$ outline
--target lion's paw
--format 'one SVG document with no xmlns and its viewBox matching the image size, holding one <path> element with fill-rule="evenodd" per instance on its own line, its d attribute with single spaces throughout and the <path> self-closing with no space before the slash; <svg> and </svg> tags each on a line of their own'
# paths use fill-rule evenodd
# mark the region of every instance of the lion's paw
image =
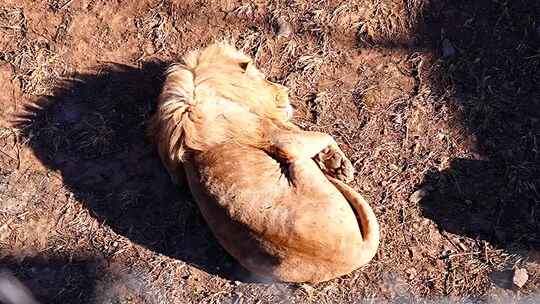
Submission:
<svg viewBox="0 0 540 304">
<path fill-rule="evenodd" d="M 315 160 L 318 164 L 322 171 L 331 176 L 345 182 L 349 182 L 353 180 L 354 176 L 354 168 L 351 162 L 339 148 L 337 145 L 331 145 L 326 148 L 318 154 L 316 155 Z"/>
</svg>

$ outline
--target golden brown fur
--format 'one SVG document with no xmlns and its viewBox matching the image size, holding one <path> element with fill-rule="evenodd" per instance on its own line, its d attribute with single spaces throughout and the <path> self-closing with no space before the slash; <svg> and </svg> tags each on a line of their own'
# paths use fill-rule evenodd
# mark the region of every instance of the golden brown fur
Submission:
<svg viewBox="0 0 540 304">
<path fill-rule="evenodd" d="M 150 136 L 158 135 L 159 149 L 160 156 L 173 178 L 179 173 L 178 168 L 184 160 L 184 154 L 186 150 L 204 151 L 213 145 L 224 142 L 235 142 L 264 149 L 268 149 L 269 141 L 262 129 L 265 125 L 275 123 L 280 124 L 285 112 L 284 107 L 288 106 L 288 98 L 285 90 L 266 81 L 261 73 L 252 66 L 250 58 L 238 52 L 226 44 L 216 44 L 202 52 L 194 51 L 185 56 L 184 64 L 172 65 L 167 72 L 167 79 L 160 97 L 158 112 L 151 121 L 149 131 Z M 238 114 L 235 118 L 242 122 L 237 124 L 226 121 L 213 121 L 213 125 L 204 124 L 212 114 L 217 114 L 214 110 L 213 97 L 237 102 L 253 115 Z M 237 64 L 228 64 L 232 53 L 235 61 L 247 64 L 245 68 Z M 253 85 L 253 79 L 257 79 L 258 85 Z M 208 132 L 206 128 L 211 128 L 213 132 Z M 249 104 L 243 101 L 249 99 Z M 274 120 L 277 116 L 281 120 Z"/>
<path fill-rule="evenodd" d="M 286 89 L 267 80 L 252 64 L 250 58 L 226 44 L 214 44 L 201 51 L 195 51 L 185 56 L 183 64 L 173 66 L 169 69 L 156 113 L 151 122 L 149 133 L 157 140 L 160 157 L 173 179 L 177 181 L 185 177 L 206 221 L 223 247 L 244 266 L 253 272 L 280 280 L 298 282 L 319 282 L 345 274 L 368 262 L 375 255 L 379 240 L 378 224 L 370 207 L 360 196 L 339 180 L 350 180 L 353 173 L 352 165 L 328 134 L 302 131 L 288 121 L 289 102 Z"/>
</svg>

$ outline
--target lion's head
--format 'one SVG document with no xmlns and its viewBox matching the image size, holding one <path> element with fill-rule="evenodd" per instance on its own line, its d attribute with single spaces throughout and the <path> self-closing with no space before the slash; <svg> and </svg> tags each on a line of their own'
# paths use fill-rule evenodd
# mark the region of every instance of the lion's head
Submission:
<svg viewBox="0 0 540 304">
<path fill-rule="evenodd" d="M 242 104 L 250 108 L 251 111 L 264 116 L 286 120 L 290 119 L 292 115 L 292 108 L 289 101 L 288 90 L 285 86 L 267 80 L 264 74 L 256 67 L 251 58 L 230 45 L 226 43 L 216 43 L 204 49 L 191 52 L 184 59 L 185 64 L 197 76 L 202 76 L 199 82 L 207 84 L 201 89 L 214 91 L 217 94 Z"/>
</svg>

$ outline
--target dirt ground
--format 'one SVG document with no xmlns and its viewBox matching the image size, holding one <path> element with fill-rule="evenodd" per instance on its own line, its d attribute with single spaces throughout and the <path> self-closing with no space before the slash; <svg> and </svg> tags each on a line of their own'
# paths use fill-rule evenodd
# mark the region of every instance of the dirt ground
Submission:
<svg viewBox="0 0 540 304">
<path fill-rule="evenodd" d="M 452 0 L 262 1 L 46 0 L 1 0 L 0 11 L 0 268 L 7 268 L 44 303 L 377 303 L 382 302 L 539 303 L 540 291 L 540 35 L 540 1 L 530 0 Z M 379 253 L 371 263 L 349 275 L 316 286 L 265 282 L 248 274 L 215 242 L 187 190 L 172 186 L 152 146 L 144 139 L 144 123 L 152 111 L 166 65 L 179 59 L 188 50 L 205 46 L 215 40 L 229 39 L 255 59 L 258 66 L 274 81 L 289 86 L 295 111 L 294 121 L 304 128 L 332 133 L 358 170 L 352 186 L 368 198 L 380 220 L 382 237 Z M 520 288 L 511 283 L 515 269 L 526 269 L 529 280 Z"/>
</svg>

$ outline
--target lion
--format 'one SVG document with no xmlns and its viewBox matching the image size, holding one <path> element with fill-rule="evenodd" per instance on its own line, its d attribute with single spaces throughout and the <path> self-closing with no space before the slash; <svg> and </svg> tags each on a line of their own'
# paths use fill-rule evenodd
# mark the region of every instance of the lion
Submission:
<svg viewBox="0 0 540 304">
<path fill-rule="evenodd" d="M 291 108 L 286 87 L 267 80 L 248 56 L 226 43 L 215 43 L 203 49 L 190 52 L 183 59 L 183 63 L 174 64 L 167 70 L 156 113 L 151 118 L 148 133 L 156 141 L 160 158 L 175 183 L 187 183 L 204 218 L 219 243 L 242 265 L 254 274 L 278 281 L 315 283 L 329 280 L 349 273 L 370 261 L 376 253 L 379 243 L 379 227 L 375 214 L 363 198 L 345 183 L 353 178 L 354 168 L 332 137 L 325 133 L 305 131 L 290 122 Z"/>
</svg>

